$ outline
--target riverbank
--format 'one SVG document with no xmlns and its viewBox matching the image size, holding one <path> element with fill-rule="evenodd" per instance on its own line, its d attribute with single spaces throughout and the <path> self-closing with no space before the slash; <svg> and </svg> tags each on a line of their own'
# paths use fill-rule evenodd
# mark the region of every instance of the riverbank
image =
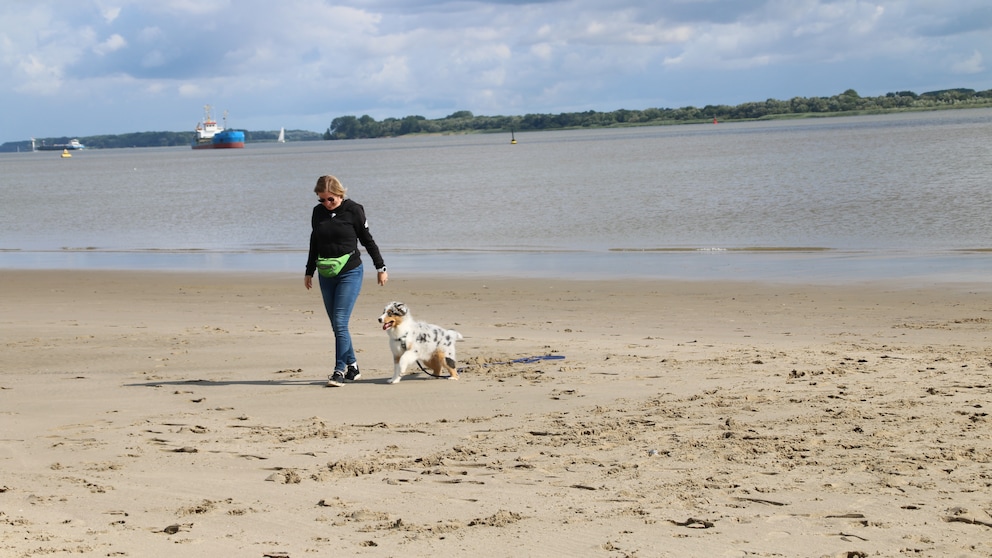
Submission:
<svg viewBox="0 0 992 558">
<path fill-rule="evenodd" d="M 793 248 L 789 249 L 739 250 L 634 250 L 618 251 L 520 250 L 516 251 L 492 250 L 389 251 L 389 267 L 398 276 L 442 276 L 457 278 L 480 278 L 491 277 L 533 279 L 720 281 L 741 280 L 780 283 L 820 284 L 853 284 L 878 281 L 893 281 L 903 284 L 926 285 L 950 283 L 985 283 L 992 274 L 992 254 L 987 250 L 951 250 L 928 252 L 875 252 Z M 279 273 L 301 274 L 307 253 L 299 251 L 104 251 L 80 249 L 47 251 L 0 251 L 0 269 L 47 271 L 57 273 L 67 270 L 146 272 Z"/>
</svg>

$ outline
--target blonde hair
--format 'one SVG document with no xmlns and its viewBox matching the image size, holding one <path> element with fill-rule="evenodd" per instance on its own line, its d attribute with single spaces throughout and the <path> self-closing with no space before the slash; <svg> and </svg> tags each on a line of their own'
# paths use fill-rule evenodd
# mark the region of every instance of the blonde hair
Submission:
<svg viewBox="0 0 992 558">
<path fill-rule="evenodd" d="M 319 177 L 313 192 L 318 193 L 329 193 L 345 199 L 347 190 L 335 176 L 329 175 Z"/>
</svg>

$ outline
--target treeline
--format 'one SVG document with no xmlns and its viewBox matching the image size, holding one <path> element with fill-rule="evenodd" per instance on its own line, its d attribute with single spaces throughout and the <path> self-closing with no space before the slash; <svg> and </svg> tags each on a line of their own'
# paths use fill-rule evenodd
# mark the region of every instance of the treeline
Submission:
<svg viewBox="0 0 992 558">
<path fill-rule="evenodd" d="M 713 121 L 739 121 L 773 118 L 867 114 L 901 111 L 988 107 L 992 105 L 992 90 L 977 92 L 972 89 L 958 88 L 918 94 L 908 91 L 895 92 L 876 97 L 861 97 L 853 88 L 832 97 L 797 97 L 784 101 L 773 99 L 736 105 L 708 105 L 704 107 L 625 109 L 608 112 L 591 111 L 555 114 L 527 114 L 523 116 L 477 116 L 466 110 L 456 112 L 444 118 L 430 120 L 422 116 L 408 116 L 404 118 L 387 118 L 380 122 L 367 115 L 336 117 L 324 134 L 303 130 L 285 130 L 286 142 L 391 137 L 414 134 L 527 131 L 624 126 L 685 124 Z M 194 132 L 138 132 L 125 134 L 77 137 L 88 148 L 162 147 L 191 145 L 194 138 Z M 244 131 L 248 143 L 275 142 L 279 131 Z M 0 152 L 31 151 L 31 140 L 0 144 Z M 37 145 L 67 143 L 72 137 L 36 138 Z"/>
<path fill-rule="evenodd" d="M 322 137 L 329 140 L 392 137 L 413 134 L 432 134 L 501 131 L 526 131 L 642 125 L 662 125 L 706 122 L 714 120 L 735 121 L 791 117 L 863 114 L 899 111 L 992 106 L 992 90 L 977 92 L 971 89 L 950 89 L 919 94 L 909 91 L 896 92 L 877 97 L 862 97 L 852 88 L 843 93 L 830 97 L 796 97 L 786 101 L 771 99 L 761 102 L 749 102 L 734 106 L 722 105 L 708 105 L 702 108 L 691 107 L 630 110 L 622 109 L 610 112 L 587 112 L 552 114 L 529 114 L 522 116 L 475 116 L 471 111 L 459 111 L 443 118 L 430 120 L 422 116 L 408 116 L 404 118 L 387 118 L 380 122 L 369 116 L 342 116 L 334 119 Z"/>
</svg>

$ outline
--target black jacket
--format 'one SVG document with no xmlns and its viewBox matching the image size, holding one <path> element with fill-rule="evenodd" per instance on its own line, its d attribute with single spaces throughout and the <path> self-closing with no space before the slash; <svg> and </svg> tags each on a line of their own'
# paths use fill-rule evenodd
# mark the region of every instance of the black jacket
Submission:
<svg viewBox="0 0 992 558">
<path fill-rule="evenodd" d="M 336 208 L 330 211 L 322 204 L 315 206 L 312 215 L 312 230 L 306 267 L 306 275 L 311 276 L 315 275 L 317 258 L 337 257 L 353 251 L 352 256 L 341 272 L 351 270 L 361 264 L 360 253 L 358 246 L 359 241 L 365 247 L 372 259 L 377 270 L 385 267 L 380 251 L 369 230 L 363 207 L 350 199 L 346 199 Z"/>
</svg>

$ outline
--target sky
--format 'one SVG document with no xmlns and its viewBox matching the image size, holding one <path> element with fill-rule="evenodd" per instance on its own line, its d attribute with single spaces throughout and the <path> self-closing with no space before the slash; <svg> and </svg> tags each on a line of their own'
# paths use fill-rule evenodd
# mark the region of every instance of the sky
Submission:
<svg viewBox="0 0 992 558">
<path fill-rule="evenodd" d="M 899 91 L 923 92 L 951 88 L 992 89 L 992 3 L 987 0 L 92 0 L 3 0 L 0 4 L 0 142 L 151 131 L 191 131 L 209 104 L 219 121 L 226 110 L 230 127 L 251 130 L 303 129 L 323 133 L 335 117 L 369 115 L 377 120 L 417 115 L 432 119 L 467 110 L 476 115 L 513 115 L 737 104 L 753 101 L 832 96 L 852 88 L 864 97 Z"/>
</svg>

